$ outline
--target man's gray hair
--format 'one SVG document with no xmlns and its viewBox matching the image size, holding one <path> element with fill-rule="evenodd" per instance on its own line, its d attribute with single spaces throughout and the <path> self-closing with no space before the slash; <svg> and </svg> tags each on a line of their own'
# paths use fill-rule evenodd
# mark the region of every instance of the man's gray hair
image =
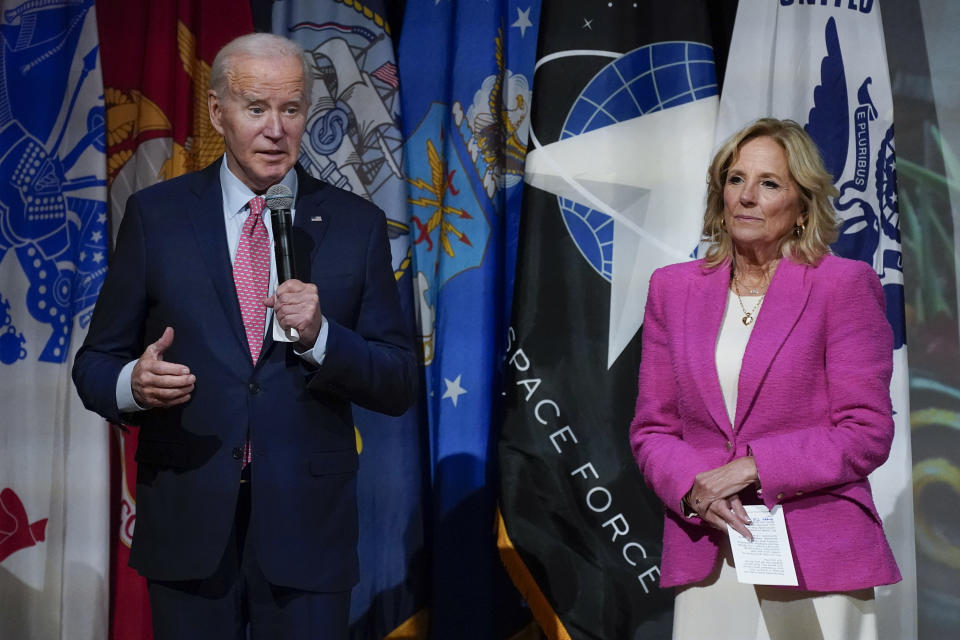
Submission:
<svg viewBox="0 0 960 640">
<path fill-rule="evenodd" d="M 210 76 L 210 87 L 220 99 L 225 99 L 228 94 L 228 72 L 236 58 L 249 57 L 259 59 L 277 59 L 287 57 L 298 57 L 302 63 L 304 83 L 304 99 L 307 105 L 311 104 L 313 79 L 310 62 L 306 53 L 299 44 L 285 37 L 270 33 L 251 33 L 239 37 L 226 44 L 217 54 L 212 64 Z"/>
</svg>

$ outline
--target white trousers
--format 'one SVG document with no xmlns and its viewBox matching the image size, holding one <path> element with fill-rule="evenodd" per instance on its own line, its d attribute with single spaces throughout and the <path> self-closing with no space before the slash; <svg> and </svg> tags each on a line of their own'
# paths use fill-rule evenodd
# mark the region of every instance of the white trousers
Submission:
<svg viewBox="0 0 960 640">
<path fill-rule="evenodd" d="M 675 602 L 673 640 L 877 640 L 874 588 L 843 592 L 817 592 L 738 583 L 728 542 L 723 548 L 718 564 L 711 576 L 700 582 L 678 588 Z"/>
</svg>

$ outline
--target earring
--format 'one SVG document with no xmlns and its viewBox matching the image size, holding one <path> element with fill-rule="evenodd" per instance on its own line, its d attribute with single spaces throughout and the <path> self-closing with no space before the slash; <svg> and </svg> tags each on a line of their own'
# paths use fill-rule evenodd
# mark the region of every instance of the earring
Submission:
<svg viewBox="0 0 960 640">
<path fill-rule="evenodd" d="M 798 223 L 800 224 L 795 224 L 794 229 L 795 236 L 798 238 L 802 237 L 802 235 L 805 231 L 805 223 Z"/>
</svg>

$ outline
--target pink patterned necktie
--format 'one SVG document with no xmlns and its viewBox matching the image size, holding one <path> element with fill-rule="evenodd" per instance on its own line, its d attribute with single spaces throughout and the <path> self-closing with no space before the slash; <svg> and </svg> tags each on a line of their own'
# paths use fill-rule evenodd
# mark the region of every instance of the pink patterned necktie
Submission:
<svg viewBox="0 0 960 640">
<path fill-rule="evenodd" d="M 261 216 L 264 204 L 264 198 L 258 196 L 251 199 L 249 203 L 249 214 L 243 225 L 233 268 L 234 279 L 242 317 L 252 361 L 255 365 L 259 357 L 264 337 L 266 309 L 263 303 L 269 292 L 270 258 L 270 243 L 268 233 Z"/>
<path fill-rule="evenodd" d="M 270 246 L 269 237 L 261 216 L 264 205 L 264 198 L 258 196 L 249 200 L 249 214 L 243 225 L 233 268 L 235 285 L 248 344 L 253 364 L 257 363 L 264 337 L 266 309 L 263 303 L 269 292 L 270 256 Z M 242 454 L 242 466 L 246 467 L 252 460 L 252 447 L 247 439 Z"/>
</svg>

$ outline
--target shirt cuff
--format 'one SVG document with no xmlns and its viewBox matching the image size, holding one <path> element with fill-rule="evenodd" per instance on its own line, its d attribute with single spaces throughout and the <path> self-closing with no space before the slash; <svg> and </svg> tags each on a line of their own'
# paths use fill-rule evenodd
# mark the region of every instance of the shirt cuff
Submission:
<svg viewBox="0 0 960 640">
<path fill-rule="evenodd" d="M 315 366 L 321 366 L 325 358 L 327 342 L 329 333 L 329 324 L 325 316 L 321 316 L 321 327 L 316 341 L 313 347 L 301 352 L 294 346 L 294 353 L 307 362 Z"/>
<path fill-rule="evenodd" d="M 134 360 L 129 362 L 122 368 L 118 377 L 116 388 L 116 395 L 117 407 L 120 413 L 131 413 L 145 410 L 145 407 L 139 406 L 134 397 L 131 386 L 132 372 L 138 360 Z"/>
</svg>

